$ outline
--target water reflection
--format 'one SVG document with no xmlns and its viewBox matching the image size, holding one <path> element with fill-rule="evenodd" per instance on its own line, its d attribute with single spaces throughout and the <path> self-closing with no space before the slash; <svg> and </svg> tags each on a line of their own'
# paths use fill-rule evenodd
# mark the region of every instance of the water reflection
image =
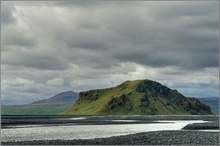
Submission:
<svg viewBox="0 0 220 146">
<path fill-rule="evenodd" d="M 200 120 L 180 120 L 176 121 L 159 121 L 157 122 L 162 122 L 164 123 L 159 123 L 137 124 L 121 124 L 113 125 L 115 124 L 109 125 L 78 125 L 56 126 L 52 126 L 32 127 L 28 127 L 9 129 L 1 129 L 1 137 L 2 141 L 9 141 L 16 140 L 14 141 L 31 140 L 38 140 L 59 139 L 89 139 L 94 138 L 107 137 L 123 135 L 138 133 L 143 132 L 155 131 L 170 130 L 179 130 L 188 124 L 195 123 L 203 123 L 206 121 Z"/>
</svg>

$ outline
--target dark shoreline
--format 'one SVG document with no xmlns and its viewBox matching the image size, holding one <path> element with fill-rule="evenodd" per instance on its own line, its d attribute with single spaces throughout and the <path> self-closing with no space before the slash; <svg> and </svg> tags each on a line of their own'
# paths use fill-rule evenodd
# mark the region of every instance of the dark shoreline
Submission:
<svg viewBox="0 0 220 146">
<path fill-rule="evenodd" d="M 3 142 L 0 144 L 5 145 L 219 145 L 219 133 L 215 132 L 188 131 L 182 130 L 181 130 L 179 131 L 165 131 L 147 132 L 143 133 L 133 134 L 122 136 L 118 136 L 107 138 L 99 138 L 82 140 L 62 140 L 56 139 L 58 140 L 39 140 L 27 141 L 7 142 Z"/>
<path fill-rule="evenodd" d="M 63 125 L 61 124 L 70 125 L 72 124 L 77 125 L 95 125 L 116 124 L 137 124 L 142 123 L 140 124 L 147 123 L 158 123 L 158 121 L 164 120 L 168 121 L 179 120 L 194 120 L 215 121 L 219 121 L 219 117 L 218 116 L 210 115 L 211 116 L 206 115 L 202 116 L 203 115 L 195 116 L 186 115 L 182 116 L 172 116 L 166 115 L 168 116 L 158 115 L 149 116 L 139 115 L 135 116 L 121 115 L 117 115 L 111 116 L 113 115 L 105 116 L 85 116 L 81 115 L 71 116 L 41 116 L 37 115 L 19 116 L 12 116 L 2 115 L 1 118 L 1 127 L 2 129 L 6 128 L 10 128 L 11 126 L 30 125 Z M 135 120 L 131 122 L 119 121 L 114 121 L 116 120 Z M 73 120 L 70 118 L 80 118 L 78 117 L 83 117 L 86 119 L 77 119 Z"/>
</svg>

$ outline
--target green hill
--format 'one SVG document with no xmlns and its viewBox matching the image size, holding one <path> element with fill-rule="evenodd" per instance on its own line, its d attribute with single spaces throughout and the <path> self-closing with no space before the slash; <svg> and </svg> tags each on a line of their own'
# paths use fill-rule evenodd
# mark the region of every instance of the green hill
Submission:
<svg viewBox="0 0 220 146">
<path fill-rule="evenodd" d="M 164 86 L 157 82 L 149 80 L 137 80 L 133 81 L 127 81 L 117 86 L 112 88 L 93 90 L 84 92 L 80 92 L 79 98 L 73 106 L 62 114 L 69 115 L 206 115 L 213 114 L 210 109 L 210 107 L 200 102 L 199 99 L 186 97 L 181 94 L 176 90 L 172 90 Z"/>
</svg>

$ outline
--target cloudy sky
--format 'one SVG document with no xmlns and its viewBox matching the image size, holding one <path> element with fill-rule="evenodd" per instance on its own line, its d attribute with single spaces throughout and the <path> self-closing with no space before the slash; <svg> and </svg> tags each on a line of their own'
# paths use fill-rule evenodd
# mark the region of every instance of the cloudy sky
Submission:
<svg viewBox="0 0 220 146">
<path fill-rule="evenodd" d="M 136 2 L 128 1 L 114 2 L 116 1 L 70 2 L 59 1 L 53 2 L 36 2 L 3 1 L 1 4 L 1 96 L 3 104 L 26 104 L 38 100 L 48 98 L 58 93 L 69 90 L 77 92 L 100 88 L 105 88 L 115 86 L 127 80 L 146 79 L 155 80 L 172 89 L 176 89 L 185 96 L 202 97 L 219 97 L 219 48 L 218 44 L 219 36 L 219 30 L 218 26 L 219 18 L 219 6 L 218 1 L 191 1 L 179 2 L 169 1 L 158 2 L 142 1 Z"/>
</svg>

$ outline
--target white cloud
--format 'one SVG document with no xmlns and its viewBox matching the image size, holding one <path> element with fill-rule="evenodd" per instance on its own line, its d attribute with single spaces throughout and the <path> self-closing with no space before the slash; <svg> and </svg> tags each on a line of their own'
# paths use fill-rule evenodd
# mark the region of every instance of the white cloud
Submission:
<svg viewBox="0 0 220 146">
<path fill-rule="evenodd" d="M 13 79 L 12 78 L 10 79 L 11 78 L 6 79 L 2 79 L 2 82 L 1 82 L 3 86 L 3 89 L 7 88 L 9 86 L 17 86 L 26 85 L 30 85 L 34 84 L 34 81 L 29 79 L 19 78 L 21 77 L 17 77 Z"/>
<path fill-rule="evenodd" d="M 49 85 L 56 86 L 60 86 L 64 84 L 64 80 L 60 78 L 54 78 L 47 81 L 48 86 Z"/>
<path fill-rule="evenodd" d="M 35 81 L 21 78 L 17 78 L 13 80 L 12 83 L 13 84 L 23 85 L 24 84 L 33 84 L 34 82 Z"/>
<path fill-rule="evenodd" d="M 64 84 L 64 79 L 60 78 L 54 78 L 47 81 L 48 86 L 49 85 L 56 86 L 60 86 Z"/>
</svg>

